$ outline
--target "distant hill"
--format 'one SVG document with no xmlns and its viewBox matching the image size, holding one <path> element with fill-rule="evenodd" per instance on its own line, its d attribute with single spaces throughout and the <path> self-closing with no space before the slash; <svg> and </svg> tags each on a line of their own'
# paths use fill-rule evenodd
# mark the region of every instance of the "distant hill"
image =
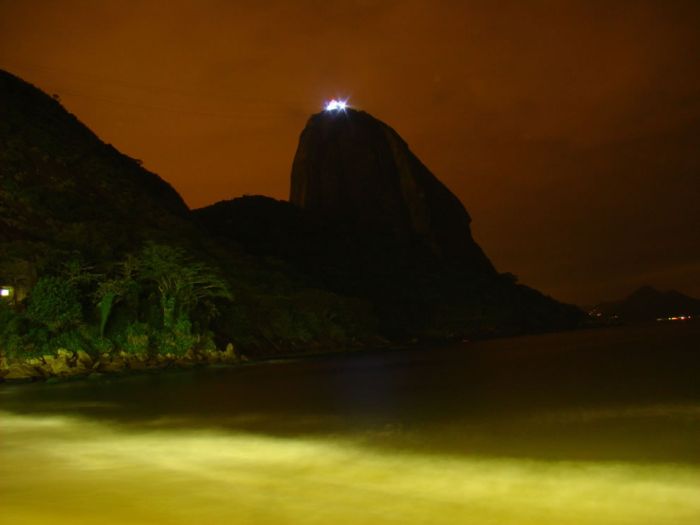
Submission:
<svg viewBox="0 0 700 525">
<path fill-rule="evenodd" d="M 700 299 L 693 298 L 674 290 L 666 291 L 660 291 L 650 286 L 643 286 L 621 300 L 601 303 L 592 309 L 591 314 L 606 319 L 618 319 L 625 322 L 645 322 L 689 315 L 693 316 L 700 315 Z"/>
</svg>

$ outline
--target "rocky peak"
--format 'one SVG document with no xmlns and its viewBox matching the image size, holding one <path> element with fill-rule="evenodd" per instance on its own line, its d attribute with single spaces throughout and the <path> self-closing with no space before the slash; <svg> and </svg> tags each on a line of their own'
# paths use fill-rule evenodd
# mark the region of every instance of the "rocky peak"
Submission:
<svg viewBox="0 0 700 525">
<path fill-rule="evenodd" d="M 400 135 L 389 126 L 365 112 L 349 109 L 345 111 L 325 111 L 311 116 L 301 135 L 292 170 L 290 199 L 292 203 L 321 217 L 343 222 L 358 230 L 392 235 L 396 239 L 425 244 L 437 256 L 443 259 L 467 265 L 472 269 L 492 273 L 494 268 L 473 239 L 470 230 L 471 218 L 459 199 L 444 186 L 412 152 Z"/>
</svg>

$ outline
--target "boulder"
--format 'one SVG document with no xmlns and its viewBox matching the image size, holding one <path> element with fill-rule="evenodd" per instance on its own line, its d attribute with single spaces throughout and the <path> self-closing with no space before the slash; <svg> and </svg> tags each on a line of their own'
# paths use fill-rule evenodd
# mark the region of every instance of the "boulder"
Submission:
<svg viewBox="0 0 700 525">
<path fill-rule="evenodd" d="M 62 359 L 66 360 L 70 360 L 74 358 L 74 353 L 64 348 L 59 348 L 56 353 L 56 356 Z"/>
<path fill-rule="evenodd" d="M 228 343 L 224 352 L 222 352 L 220 358 L 222 362 L 232 363 L 238 361 L 239 357 L 236 352 L 233 343 Z"/>
<path fill-rule="evenodd" d="M 148 367 L 148 363 L 147 356 L 143 355 L 134 354 L 130 354 L 125 357 L 125 361 L 130 369 L 138 371 L 146 370 Z"/>
<path fill-rule="evenodd" d="M 126 367 L 126 362 L 124 358 L 118 355 L 111 357 L 108 354 L 106 358 L 104 353 L 103 356 L 98 367 L 97 366 L 97 371 L 102 372 L 119 372 L 123 371 Z"/>
<path fill-rule="evenodd" d="M 3 379 L 8 380 L 24 380 L 42 377 L 42 374 L 37 369 L 37 368 L 26 363 L 19 362 L 8 363 Z"/>
<path fill-rule="evenodd" d="M 55 356 L 47 355 L 43 356 L 44 365 L 41 369 L 47 377 L 54 376 L 67 376 L 72 375 L 76 372 L 73 369 L 71 359 L 72 353 L 66 351 L 62 352 L 59 350 Z"/>
<path fill-rule="evenodd" d="M 76 363 L 81 365 L 85 368 L 93 368 L 94 364 L 92 357 L 86 352 L 82 350 L 76 351 Z"/>
<path fill-rule="evenodd" d="M 222 361 L 222 357 L 223 353 L 215 349 L 210 350 L 205 350 L 203 354 L 203 358 L 207 363 L 212 364 L 220 363 Z"/>
</svg>

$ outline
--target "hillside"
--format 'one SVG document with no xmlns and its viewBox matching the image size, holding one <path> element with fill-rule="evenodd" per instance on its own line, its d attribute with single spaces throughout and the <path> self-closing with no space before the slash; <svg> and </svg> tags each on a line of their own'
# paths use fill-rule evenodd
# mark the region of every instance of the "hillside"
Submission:
<svg viewBox="0 0 700 525">
<path fill-rule="evenodd" d="M 100 234 L 111 242 L 104 249 L 124 249 L 123 243 L 152 234 L 163 237 L 169 231 L 177 231 L 177 237 L 187 232 L 189 210 L 175 190 L 158 176 L 142 168 L 138 161 L 120 153 L 110 145 L 103 142 L 51 97 L 7 72 L 0 71 L 0 213 L 0 241 L 24 240 L 43 241 L 72 248 L 85 246 L 92 233 Z"/>
<path fill-rule="evenodd" d="M 693 298 L 674 290 L 660 291 L 650 286 L 643 286 L 621 300 L 605 302 L 600 304 L 593 308 L 592 315 L 606 319 L 615 319 L 625 322 L 647 322 L 675 317 L 690 316 L 700 316 L 700 299 Z"/>
<path fill-rule="evenodd" d="M 447 338 L 551 330 L 575 326 L 583 315 L 576 307 L 564 305 L 516 282 L 512 274 L 499 274 L 471 235 L 471 217 L 459 199 L 433 175 L 392 128 L 364 112 L 349 110 L 314 114 L 302 132 L 292 168 L 290 203 L 259 196 L 220 202 L 193 212 L 202 226 L 212 233 L 239 243 L 252 253 L 281 259 L 310 284 L 342 295 L 359 297 L 372 302 L 384 334 L 390 337 Z"/>
<path fill-rule="evenodd" d="M 182 350 L 187 346 L 209 348 L 233 343 L 249 354 L 283 352 L 326 346 L 345 347 L 372 335 L 372 313 L 369 305 L 306 286 L 279 263 L 248 255 L 237 244 L 210 236 L 196 225 L 182 198 L 169 184 L 97 137 L 56 100 L 24 81 L 0 70 L 0 285 L 12 290 L 12 295 L 0 299 L 0 356 L 43 355 L 62 347 L 87 350 L 91 354 L 127 351 L 142 354 Z"/>
</svg>

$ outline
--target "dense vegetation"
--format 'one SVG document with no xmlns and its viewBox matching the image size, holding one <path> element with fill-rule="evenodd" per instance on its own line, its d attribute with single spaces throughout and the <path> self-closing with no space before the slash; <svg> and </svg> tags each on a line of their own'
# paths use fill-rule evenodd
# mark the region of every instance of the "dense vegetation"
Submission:
<svg viewBox="0 0 700 525">
<path fill-rule="evenodd" d="M 361 319 L 365 305 L 341 299 L 329 293 L 310 289 L 284 290 L 278 284 L 276 294 L 259 290 L 253 284 L 232 286 L 221 271 L 187 255 L 183 249 L 149 242 L 139 251 L 115 262 L 88 263 L 78 257 L 61 262 L 63 254 L 53 253 L 36 269 L 37 279 L 22 304 L 0 303 L 0 347 L 6 357 L 14 358 L 50 355 L 61 349 L 75 352 L 82 350 L 94 355 L 113 352 L 147 355 L 158 353 L 181 356 L 192 350 L 210 350 L 234 341 L 253 353 L 257 347 L 280 349 L 313 344 L 350 344 L 358 335 L 368 335 L 370 319 Z"/>
<path fill-rule="evenodd" d="M 127 157 L 101 141 L 51 97 L 11 75 L 0 71 L 0 285 L 14 287 L 13 301 L 0 300 L 0 357 L 50 355 L 59 349 L 82 350 L 95 355 L 106 353 L 180 354 L 198 348 L 225 348 L 230 342 L 247 354 L 355 345 L 375 333 L 371 305 L 314 288 L 294 276 L 281 262 L 248 255 L 235 244 L 214 240 L 196 226 L 180 196 L 160 178 L 144 169 L 139 161 Z"/>
</svg>

